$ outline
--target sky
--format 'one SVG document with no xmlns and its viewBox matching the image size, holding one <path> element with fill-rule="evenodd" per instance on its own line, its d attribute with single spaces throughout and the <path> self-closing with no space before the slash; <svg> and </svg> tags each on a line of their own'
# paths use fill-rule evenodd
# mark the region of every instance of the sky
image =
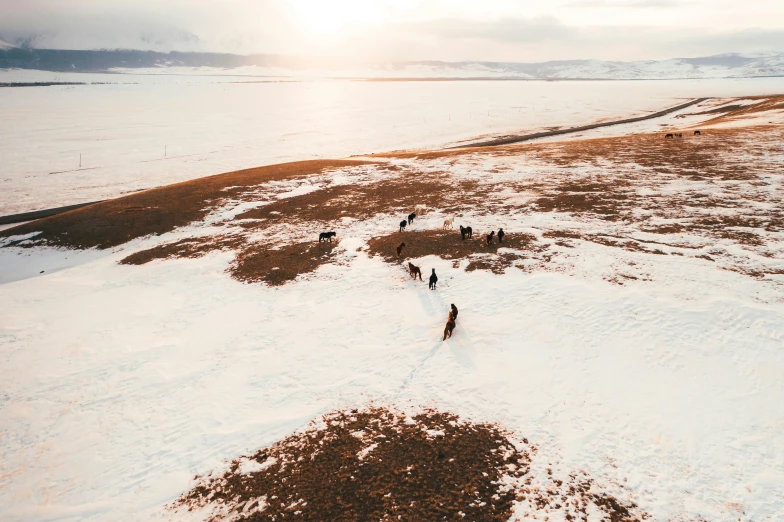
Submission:
<svg viewBox="0 0 784 522">
<path fill-rule="evenodd" d="M 641 60 L 704 56 L 722 53 L 784 52 L 784 0 L 355 0 L 0 0 L 0 40 L 40 48 L 79 49 L 125 48 L 165 51 L 199 51 L 345 57 L 360 60 L 475 60 L 531 62 L 574 59 Z"/>
</svg>

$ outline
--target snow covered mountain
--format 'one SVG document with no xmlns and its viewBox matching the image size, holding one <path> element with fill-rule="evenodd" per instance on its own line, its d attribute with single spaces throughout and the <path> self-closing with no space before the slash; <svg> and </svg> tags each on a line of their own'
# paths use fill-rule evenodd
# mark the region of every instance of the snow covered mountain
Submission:
<svg viewBox="0 0 784 522">
<path fill-rule="evenodd" d="M 784 53 L 751 55 L 728 54 L 699 58 L 681 58 L 659 61 L 614 62 L 597 60 L 555 61 L 536 63 L 492 62 L 413 62 L 374 67 L 373 72 L 380 76 L 401 77 L 477 77 L 551 79 L 641 79 L 743 77 L 774 76 L 784 75 Z"/>
<path fill-rule="evenodd" d="M 452 79 L 484 78 L 507 79 L 663 79 L 686 78 L 727 78 L 773 76 L 784 76 L 784 53 L 742 54 L 727 54 L 696 58 L 678 58 L 661 61 L 618 62 L 595 60 L 552 61 L 535 63 L 474 61 L 457 62 L 427 61 L 386 62 L 380 63 L 358 62 L 345 59 L 292 57 L 277 55 L 241 55 L 210 53 L 161 53 L 149 51 L 122 50 L 74 51 L 65 50 L 21 49 L 0 41 L 0 69 L 26 69 L 80 72 L 126 71 L 141 72 L 147 69 L 181 72 L 184 68 L 198 73 L 222 72 L 228 69 L 238 74 L 301 77 L 389 79 L 417 78 Z"/>
</svg>

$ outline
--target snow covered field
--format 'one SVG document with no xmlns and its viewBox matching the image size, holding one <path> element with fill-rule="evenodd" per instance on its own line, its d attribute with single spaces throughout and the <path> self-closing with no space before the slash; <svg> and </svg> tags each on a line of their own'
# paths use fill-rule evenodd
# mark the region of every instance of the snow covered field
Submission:
<svg viewBox="0 0 784 522">
<path fill-rule="evenodd" d="M 440 147 L 468 140 L 502 134 L 535 132 L 555 127 L 570 127 L 649 113 L 682 103 L 686 99 L 708 96 L 727 97 L 784 92 L 784 78 L 674 81 L 506 82 L 385 82 L 309 81 L 280 83 L 280 78 L 250 78 L 238 76 L 111 74 L 78 74 L 0 70 L 0 82 L 29 81 L 106 82 L 115 84 L 2 89 L 0 100 L 0 215 L 99 200 L 138 190 L 233 170 L 302 159 L 340 157 L 401 149 Z M 630 131 L 621 127 L 604 131 L 622 134 Z M 233 83 L 259 80 L 266 83 Z"/>
<path fill-rule="evenodd" d="M 747 117 L 761 128 L 747 128 L 731 118 L 702 127 L 705 136 L 664 141 L 660 134 L 518 146 L 492 150 L 388 155 L 364 165 L 329 168 L 316 176 L 277 180 L 232 191 L 211 204 L 202 219 L 157 235 L 142 235 L 108 249 L 20 248 L 40 234 L 0 238 L 0 450 L 0 518 L 4 520 L 200 520 L 201 513 L 169 512 L 164 506 L 193 486 L 192 476 L 223 468 L 226 461 L 273 443 L 327 411 L 377 404 L 404 409 L 432 406 L 478 422 L 494 422 L 539 446 L 530 471 L 539 484 L 583 472 L 620 500 L 634 502 L 655 521 L 779 521 L 784 513 L 784 278 L 782 110 L 773 101 L 771 111 Z M 502 225 L 510 241 L 529 234 L 531 248 L 502 248 L 450 259 L 434 254 L 404 258 L 440 276 L 436 292 L 409 278 L 400 262 L 372 252 L 372 238 L 404 239 L 411 253 L 432 248 L 417 239 L 435 231 L 451 213 L 481 235 Z M 243 284 L 230 277 L 245 252 L 313 241 L 321 229 L 336 229 L 340 241 L 331 260 L 281 286 Z M 206 248 L 204 257 L 157 259 L 141 264 L 118 264 L 126 257 L 191 238 L 211 239 L 233 234 L 242 240 L 229 249 Z M 549 506 L 538 510 L 521 501 L 515 519 L 565 520 L 564 509 Z M 396 233 L 398 220 L 417 202 L 431 198 L 432 213 L 418 218 L 406 233 Z M 439 339 L 450 302 L 461 308 L 455 336 L 444 343 Z M 374 187 L 392 194 L 388 200 L 371 198 Z M 138 209 L 143 200 L 128 200 L 126 211 Z M 46 236 L 68 244 L 68 234 Z"/>
</svg>

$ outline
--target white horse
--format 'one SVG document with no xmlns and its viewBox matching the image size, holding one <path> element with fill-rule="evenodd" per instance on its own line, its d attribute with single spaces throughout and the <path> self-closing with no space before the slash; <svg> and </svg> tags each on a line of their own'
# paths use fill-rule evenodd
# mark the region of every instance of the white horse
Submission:
<svg viewBox="0 0 784 522">
<path fill-rule="evenodd" d="M 422 216 L 426 214 L 427 212 L 427 207 L 426 207 L 422 205 L 419 205 L 415 207 L 415 214 L 418 216 Z"/>
<path fill-rule="evenodd" d="M 443 227 L 444 231 L 448 228 L 453 228 L 454 219 L 454 215 L 444 220 Z"/>
</svg>

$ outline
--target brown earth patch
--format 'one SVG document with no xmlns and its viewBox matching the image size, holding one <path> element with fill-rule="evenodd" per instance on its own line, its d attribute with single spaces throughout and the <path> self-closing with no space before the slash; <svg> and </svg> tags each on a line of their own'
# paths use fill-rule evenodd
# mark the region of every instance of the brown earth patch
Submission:
<svg viewBox="0 0 784 522">
<path fill-rule="evenodd" d="M 340 243 L 336 240 L 331 242 L 309 242 L 277 247 L 269 244 L 255 243 L 248 243 L 245 237 L 238 235 L 220 235 L 184 239 L 137 252 L 126 257 L 119 263 L 129 265 L 142 265 L 157 259 L 188 258 L 197 258 L 217 250 L 240 250 L 228 271 L 234 279 L 248 283 L 263 282 L 271 286 L 279 286 L 296 279 L 298 275 L 311 273 L 323 264 L 333 262 L 335 255 L 335 248 Z"/>
<path fill-rule="evenodd" d="M 466 180 L 460 181 L 444 173 L 426 174 L 414 171 L 405 173 L 367 185 L 345 185 L 327 188 L 299 196 L 280 200 L 238 215 L 235 220 L 258 220 L 239 223 L 246 229 L 264 228 L 282 223 L 303 222 L 323 223 L 327 226 L 343 218 L 368 219 L 379 214 L 396 213 L 403 219 L 418 205 L 424 205 L 430 208 L 439 208 L 445 212 L 455 212 L 481 204 L 483 199 L 478 190 L 477 182 Z M 397 228 L 397 221 L 390 227 Z"/>
<path fill-rule="evenodd" d="M 687 113 L 681 114 L 676 116 L 676 118 L 684 118 L 690 116 L 710 115 L 719 114 L 724 114 L 729 112 L 733 112 L 743 108 L 743 105 L 735 104 L 733 105 L 728 105 L 700 112 L 691 113 Z"/>
<path fill-rule="evenodd" d="M 583 236 L 580 232 L 568 230 L 549 230 L 544 232 L 543 232 L 542 236 L 546 238 L 563 239 L 582 239 Z"/>
<path fill-rule="evenodd" d="M 394 410 L 373 407 L 363 410 L 339 411 L 328 414 L 308 429 L 232 462 L 224 474 L 193 477 L 196 485 L 169 507 L 174 510 L 203 510 L 211 522 L 222 520 L 306 520 L 356 521 L 360 520 L 475 521 L 508 521 L 516 505 L 527 514 L 562 515 L 565 520 L 587 522 L 590 508 L 595 507 L 614 522 L 637 522 L 648 519 L 648 515 L 632 502 L 624 502 L 600 489 L 593 480 L 584 474 L 573 473 L 568 480 L 555 479 L 548 468 L 547 484 L 538 486 L 530 474 L 531 460 L 537 449 L 525 439 L 513 441 L 511 435 L 497 425 L 466 422 L 449 413 L 427 410 L 410 418 Z"/>
<path fill-rule="evenodd" d="M 513 265 L 516 260 L 530 256 L 538 258 L 549 246 L 538 242 L 535 236 L 523 233 L 506 233 L 503 243 L 498 243 L 497 237 L 487 246 L 484 233 L 475 232 L 472 239 L 462 240 L 459 231 L 428 230 L 424 231 L 397 233 L 373 238 L 368 243 L 369 254 L 381 256 L 386 262 L 397 263 L 405 259 L 413 259 L 434 255 L 446 260 L 453 260 L 457 263 L 463 259 L 470 259 L 467 271 L 480 270 L 490 270 L 496 273 L 502 273 L 507 268 Z M 406 243 L 400 259 L 396 255 L 396 247 L 402 242 Z M 498 252 L 500 249 L 511 249 L 520 252 Z"/>
<path fill-rule="evenodd" d="M 459 520 L 508 521 L 517 494 L 501 484 L 502 476 L 520 477 L 528 471 L 529 453 L 516 448 L 503 430 L 493 425 L 467 423 L 448 413 L 425 411 L 407 422 L 405 414 L 374 407 L 366 411 L 338 412 L 326 415 L 323 420 L 324 426 L 291 436 L 248 457 L 249 461 L 269 466 L 262 470 L 246 474 L 240 473 L 242 458 L 232 462 L 230 470 L 219 477 L 197 477 L 197 485 L 174 504 L 179 507 L 217 506 L 236 513 L 240 520 L 321 520 L 344 521 L 373 520 Z"/>
<path fill-rule="evenodd" d="M 761 100 L 757 103 L 743 106 L 739 106 L 733 110 L 725 113 L 713 119 L 707 121 L 702 125 L 711 125 L 739 119 L 763 112 L 784 110 L 784 95 L 776 96 L 752 97 L 747 99 Z"/>
<path fill-rule="evenodd" d="M 279 286 L 296 279 L 298 275 L 313 272 L 320 266 L 335 260 L 335 248 L 339 245 L 338 241 L 331 242 L 309 242 L 283 246 L 275 250 L 264 244 L 250 244 L 238 254 L 228 271 L 234 279 L 248 283 L 263 282 L 271 286 Z"/>
<path fill-rule="evenodd" d="M 628 183 L 621 180 L 615 180 L 614 182 L 598 184 L 594 183 L 579 192 L 574 192 L 574 187 L 570 185 L 557 187 L 552 195 L 536 199 L 533 203 L 539 211 L 550 212 L 589 213 L 606 220 L 615 221 L 622 219 L 624 211 L 629 211 L 630 202 L 634 199 L 634 194 L 627 190 Z"/>
<path fill-rule="evenodd" d="M 221 235 L 223 236 L 213 236 L 186 238 L 178 241 L 161 245 L 134 253 L 121 260 L 119 264 L 134 265 L 142 265 L 157 259 L 180 258 L 198 258 L 216 250 L 235 250 L 245 243 L 245 239 L 239 236 Z"/>
<path fill-rule="evenodd" d="M 251 187 L 265 182 L 301 178 L 321 173 L 328 169 L 349 167 L 372 163 L 364 161 L 334 160 L 313 160 L 268 166 L 216 175 L 154 189 L 99 203 L 11 228 L 0 232 L 0 238 L 42 231 L 34 240 L 35 244 L 41 244 L 80 249 L 98 248 L 105 249 L 120 245 L 133 239 L 149 235 L 160 235 L 204 218 L 217 202 L 237 196 Z"/>
</svg>

